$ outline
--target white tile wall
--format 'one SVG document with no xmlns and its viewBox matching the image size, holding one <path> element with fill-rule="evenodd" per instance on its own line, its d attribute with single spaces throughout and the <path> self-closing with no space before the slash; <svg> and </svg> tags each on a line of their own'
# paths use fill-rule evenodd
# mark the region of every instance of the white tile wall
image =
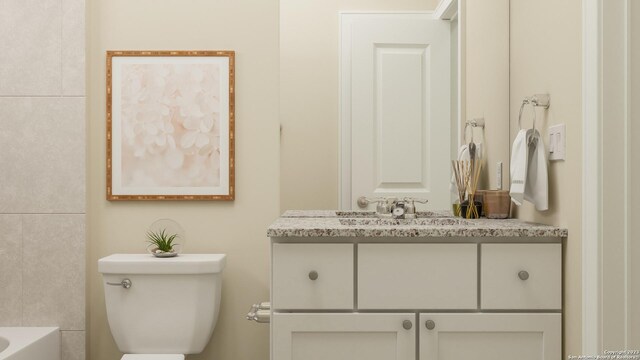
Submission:
<svg viewBox="0 0 640 360">
<path fill-rule="evenodd" d="M 61 39 L 62 20 L 61 13 L 61 0 L 2 0 L 0 14 L 0 95 L 18 96 L 49 95 L 58 96 L 61 91 L 62 74 L 61 67 L 62 58 Z"/>
<path fill-rule="evenodd" d="M 52 215 L 23 215 L 23 326 L 58 326 L 63 330 L 84 330 L 85 318 L 85 305 L 84 301 L 85 287 L 85 215 L 65 215 L 56 214 Z"/>
<path fill-rule="evenodd" d="M 63 360 L 85 360 L 85 331 L 61 331 L 61 351 Z"/>
<path fill-rule="evenodd" d="M 85 114 L 85 0 L 0 0 L 0 155 L 0 264 L 0 326 L 60 326 L 62 331 L 62 360 L 85 360 L 85 165 L 86 161 Z"/>
<path fill-rule="evenodd" d="M 22 249 L 22 223 L 20 215 L 0 215 L 0 320 L 0 325 L 7 326 L 19 326 L 22 322 Z"/>
<path fill-rule="evenodd" d="M 0 213 L 85 213 L 85 121 L 84 98 L 37 98 L 21 97 L 19 98 L 0 98 L 0 166 Z"/>
<path fill-rule="evenodd" d="M 85 0 L 62 0 L 62 37 L 61 41 L 62 53 L 62 94 L 73 96 L 85 96 Z"/>
</svg>

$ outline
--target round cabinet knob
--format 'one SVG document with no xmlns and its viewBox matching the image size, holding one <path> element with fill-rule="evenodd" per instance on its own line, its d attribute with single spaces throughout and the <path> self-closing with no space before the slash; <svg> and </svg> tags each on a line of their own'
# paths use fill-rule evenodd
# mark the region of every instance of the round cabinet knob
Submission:
<svg viewBox="0 0 640 360">
<path fill-rule="evenodd" d="M 318 272 L 314 270 L 312 271 L 310 271 L 308 275 L 309 279 L 314 281 L 318 279 Z"/>
<path fill-rule="evenodd" d="M 362 196 L 357 199 L 357 204 L 359 208 L 367 208 L 369 201 L 365 198 L 367 197 Z"/>
<path fill-rule="evenodd" d="M 435 327 L 435 322 L 432 320 L 427 320 L 425 323 L 426 328 L 429 330 L 433 330 Z"/>
<path fill-rule="evenodd" d="M 404 320 L 402 324 L 403 328 L 406 330 L 410 330 L 412 327 L 412 322 L 409 320 Z"/>
<path fill-rule="evenodd" d="M 518 277 L 523 281 L 528 279 L 529 277 L 529 273 L 527 271 L 523 270 L 518 273 Z"/>
</svg>

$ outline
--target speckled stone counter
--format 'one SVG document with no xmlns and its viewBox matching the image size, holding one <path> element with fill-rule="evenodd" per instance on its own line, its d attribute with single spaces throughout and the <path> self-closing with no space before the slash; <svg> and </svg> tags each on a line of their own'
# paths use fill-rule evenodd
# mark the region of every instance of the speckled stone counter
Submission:
<svg viewBox="0 0 640 360">
<path fill-rule="evenodd" d="M 514 219 L 466 219 L 455 217 L 449 212 L 419 212 L 416 219 L 399 220 L 377 218 L 373 212 L 353 211 L 318 210 L 288 210 L 269 227 L 267 233 L 267 237 L 401 237 L 466 238 L 470 237 L 515 238 L 523 237 L 530 238 L 566 238 L 568 233 L 567 229 L 551 226 L 526 222 Z"/>
</svg>

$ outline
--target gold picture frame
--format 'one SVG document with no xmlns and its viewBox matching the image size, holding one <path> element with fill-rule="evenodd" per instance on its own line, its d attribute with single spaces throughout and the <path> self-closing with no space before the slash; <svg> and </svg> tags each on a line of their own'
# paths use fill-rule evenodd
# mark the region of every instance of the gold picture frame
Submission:
<svg viewBox="0 0 640 360">
<path fill-rule="evenodd" d="M 107 171 L 106 197 L 108 201 L 134 200 L 235 200 L 235 51 L 107 51 L 106 96 L 107 127 L 106 131 Z"/>
</svg>

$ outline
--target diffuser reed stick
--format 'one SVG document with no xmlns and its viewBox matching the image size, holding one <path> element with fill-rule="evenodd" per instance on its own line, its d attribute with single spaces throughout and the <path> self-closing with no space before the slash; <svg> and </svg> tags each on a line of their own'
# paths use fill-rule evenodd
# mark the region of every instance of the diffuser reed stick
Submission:
<svg viewBox="0 0 640 360">
<path fill-rule="evenodd" d="M 452 165 L 455 178 L 456 182 L 456 186 L 459 198 L 460 204 L 464 202 L 467 190 L 467 186 L 469 179 L 469 172 L 470 166 L 469 161 L 457 160 L 452 160 Z"/>
<path fill-rule="evenodd" d="M 469 204 L 468 209 L 466 215 L 467 218 L 479 218 L 480 216 L 478 209 L 475 204 L 475 193 L 476 193 L 482 168 L 482 162 L 477 162 L 472 160 L 471 164 L 470 175 L 468 179 L 467 191 L 469 192 Z"/>
</svg>

